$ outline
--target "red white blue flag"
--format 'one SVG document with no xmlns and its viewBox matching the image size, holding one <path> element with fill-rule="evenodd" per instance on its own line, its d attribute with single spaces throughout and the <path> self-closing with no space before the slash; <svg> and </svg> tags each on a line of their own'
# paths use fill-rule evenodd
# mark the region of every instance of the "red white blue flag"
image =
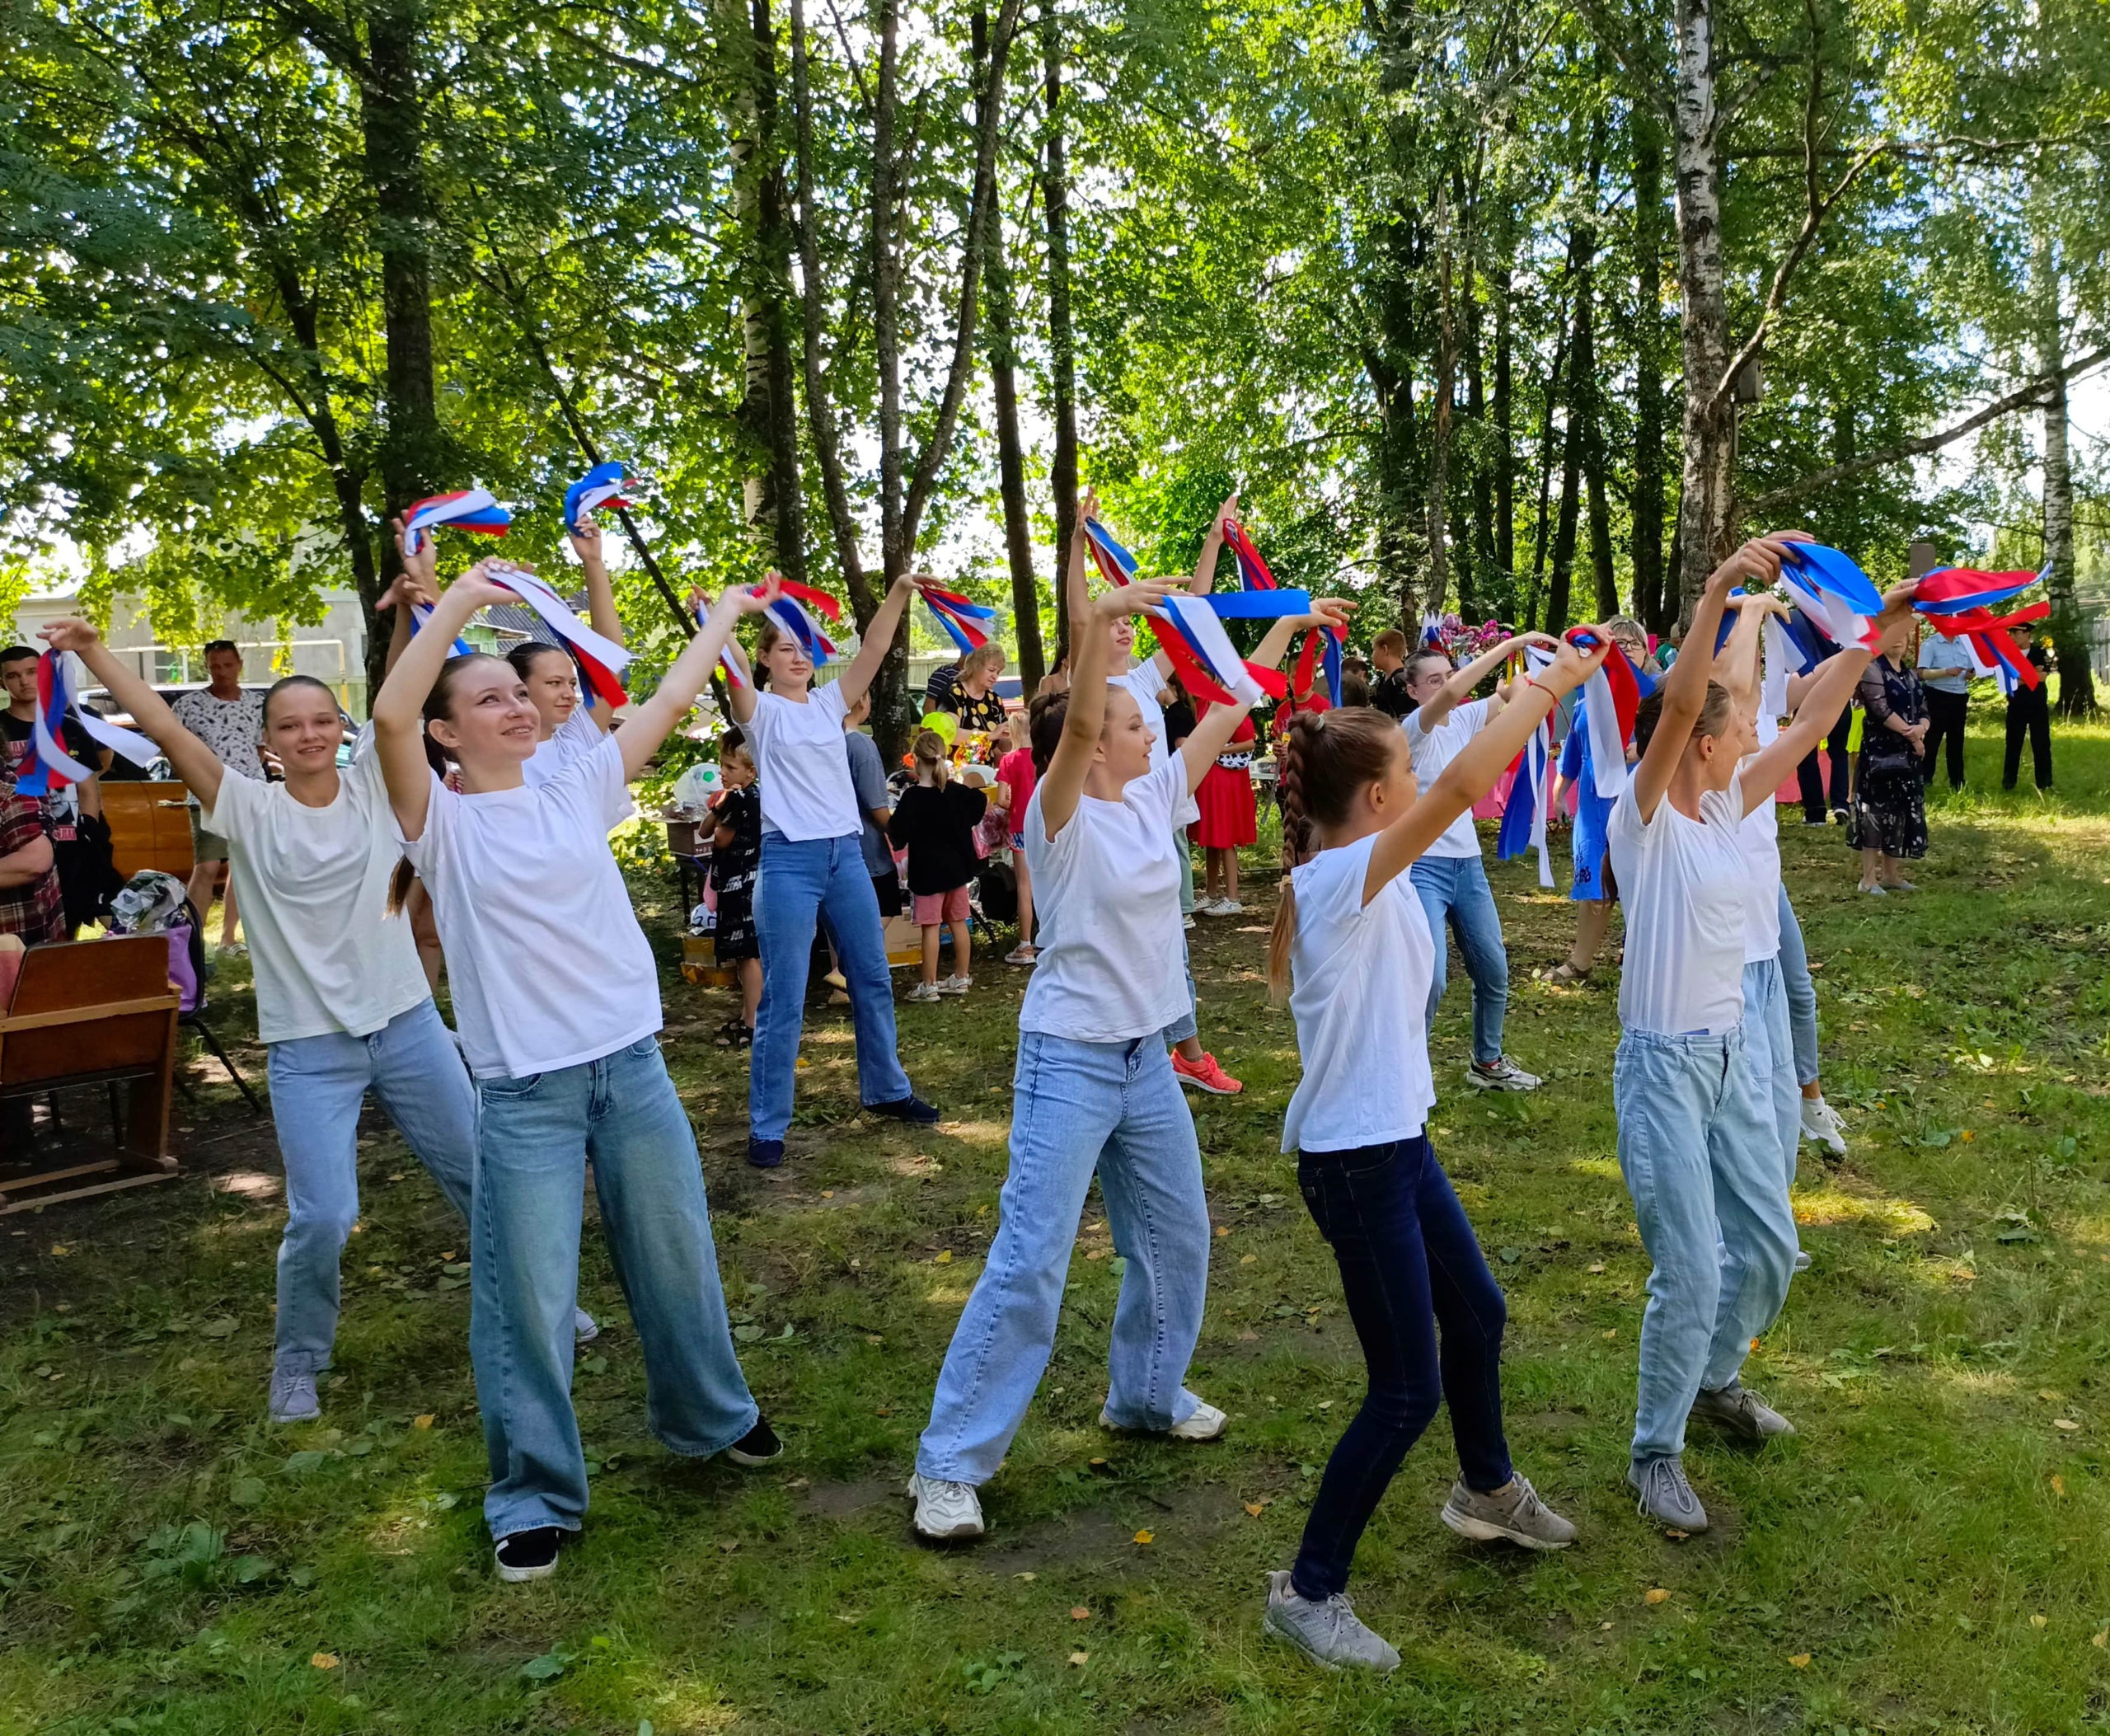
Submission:
<svg viewBox="0 0 2110 1736">
<path fill-rule="evenodd" d="M 63 727 L 68 716 L 93 739 L 144 769 L 158 757 L 162 750 L 147 736 L 110 724 L 75 702 L 76 683 L 65 655 L 49 649 L 38 658 L 37 696 L 29 753 L 16 772 L 16 791 L 25 797 L 41 797 L 95 776 L 95 767 L 81 763 L 66 750 Z"/>
<path fill-rule="evenodd" d="M 1233 519 L 1226 518 L 1223 524 L 1224 541 L 1232 550 L 1242 585 L 1248 589 L 1275 589 L 1278 584 L 1243 525 Z"/>
<path fill-rule="evenodd" d="M 988 643 L 990 636 L 987 624 L 996 618 L 995 608 L 977 604 L 964 596 L 927 582 L 918 585 L 919 594 L 942 629 L 950 636 L 964 656 Z"/>
<path fill-rule="evenodd" d="M 1535 731 L 1512 767 L 1512 781 L 1501 819 L 1498 838 L 1498 859 L 1510 860 L 1536 847 L 1538 854 L 1540 884 L 1550 889 L 1554 884 L 1547 847 L 1547 831 L 1550 805 L 1550 782 L 1553 763 L 1550 713 Z M 1526 673 L 1535 673 L 1552 665 L 1553 655 L 1537 646 L 1525 647 Z"/>
<path fill-rule="evenodd" d="M 473 489 L 429 497 L 413 504 L 405 516 L 405 543 L 407 552 L 414 553 L 421 547 L 423 533 L 444 526 L 489 535 L 504 536 L 509 526 L 510 515 L 486 490 Z"/>
<path fill-rule="evenodd" d="M 622 509 L 633 503 L 622 496 L 639 486 L 635 480 L 627 476 L 624 465 L 612 462 L 598 464 L 567 489 L 564 506 L 564 522 L 568 533 L 584 529 L 595 512 L 603 508 Z"/>
<path fill-rule="evenodd" d="M 1859 644 L 1873 650 L 1882 637 L 1874 621 L 1883 612 L 1883 598 L 1857 564 L 1840 551 L 1817 543 L 1791 543 L 1781 571 L 1781 580 L 1801 608 L 1828 637 L 1839 645 Z"/>
<path fill-rule="evenodd" d="M 1640 699 L 1654 692 L 1656 682 L 1635 668 L 1615 642 L 1600 666 L 1586 678 L 1582 691 L 1593 777 L 1597 795 L 1615 800 L 1627 782 L 1626 750 L 1634 740 L 1635 720 Z M 1593 638 L 1585 627 L 1570 628 L 1564 637 L 1580 645 Z"/>
<path fill-rule="evenodd" d="M 628 702 L 620 673 L 631 659 L 627 650 L 602 636 L 574 614 L 552 588 L 537 576 L 504 563 L 493 562 L 485 570 L 487 578 L 513 592 L 556 636 L 558 642 L 571 655 L 580 672 L 582 688 L 592 701 L 597 699 L 615 710 Z"/>
</svg>

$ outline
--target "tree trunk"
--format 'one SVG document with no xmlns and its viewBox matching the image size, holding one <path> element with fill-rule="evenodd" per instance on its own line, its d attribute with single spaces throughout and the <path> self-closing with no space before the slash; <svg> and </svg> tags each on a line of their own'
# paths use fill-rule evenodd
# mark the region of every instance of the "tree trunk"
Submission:
<svg viewBox="0 0 2110 1736">
<path fill-rule="evenodd" d="M 2070 410 L 2061 321 L 2062 279 L 2051 236 L 2046 232 L 2042 212 L 2032 255 L 2032 289 L 2036 304 L 2037 359 L 2039 373 L 2056 379 L 2044 410 L 2042 445 L 2042 525 L 2044 559 L 2051 570 L 2047 586 L 2052 609 L 2049 624 L 2057 664 L 2060 714 L 2070 717 L 2089 717 L 2096 711 L 2090 646 L 2076 606 L 2073 497 L 2070 448 Z"/>
<path fill-rule="evenodd" d="M 1019 424 L 1013 293 L 999 202 L 991 213 L 984 286 L 987 303 L 989 364 L 996 425 L 1000 490 L 1012 598 L 1015 648 L 1023 697 L 1029 701 L 1046 673 L 1025 484 L 1025 462 Z M 987 14 L 978 4 L 971 19 L 976 60 L 986 58 Z M 1001 104 L 1002 90 L 992 89 L 990 100 Z"/>
<path fill-rule="evenodd" d="M 1674 119 L 1684 397 L 1679 548 L 1679 622 L 1687 624 L 1711 570 L 1726 554 L 1734 519 L 1734 406 L 1728 392 L 1716 392 L 1731 355 L 1721 237 L 1713 34 L 1713 0 L 1676 0 L 1676 77 Z"/>
<path fill-rule="evenodd" d="M 1494 564 L 1513 601 L 1515 592 L 1515 450 L 1512 426 L 1512 290 L 1514 246 L 1513 215 L 1504 200 L 1500 272 L 1494 281 L 1495 357 L 1493 396 L 1494 439 Z"/>
<path fill-rule="evenodd" d="M 1663 394 L 1661 349 L 1662 143 L 1653 118 L 1642 106 L 1633 110 L 1634 210 L 1636 405 L 1631 505 L 1634 613 L 1648 631 L 1667 633 L 1676 613 L 1666 594 L 1663 565 L 1663 525 L 1665 499 Z"/>
<path fill-rule="evenodd" d="M 434 215 L 423 157 L 422 100 L 417 70 L 421 23 L 415 0 L 377 0 L 368 14 L 368 64 L 359 82 L 363 138 L 374 200 L 374 242 L 381 259 L 385 364 L 385 397 L 379 465 L 384 490 L 384 523 L 429 492 L 447 467 L 436 411 L 429 256 Z M 385 666 L 388 632 L 369 608 L 367 664 L 370 692 L 377 692 Z M 399 561 L 392 538 L 382 537 L 381 575 L 392 578 Z"/>
<path fill-rule="evenodd" d="M 1555 407 L 1561 396 L 1569 338 L 1567 308 L 1562 305 L 1555 349 L 1544 390 L 1544 406 L 1538 443 L 1539 481 L 1535 525 L 1534 561 L 1529 590 L 1517 626 L 1522 630 L 1530 630 L 1536 621 L 1544 579 L 1548 546 L 1549 513 L 1552 503 L 1553 424 Z"/>
<path fill-rule="evenodd" d="M 1447 596 L 1450 562 L 1447 508 L 1456 361 L 1456 326 L 1451 298 L 1451 262 L 1447 213 L 1439 198 L 1437 223 L 1442 237 L 1437 266 L 1438 307 L 1435 386 L 1431 416 L 1431 436 L 1425 517 L 1428 547 L 1427 575 L 1423 605 L 1425 611 L 1442 614 Z"/>
<path fill-rule="evenodd" d="M 1054 500 L 1055 533 L 1053 588 L 1056 602 L 1057 660 L 1069 655 L 1071 629 L 1066 581 L 1071 540 L 1077 527 L 1078 474 L 1074 336 L 1071 311 L 1066 124 L 1062 100 L 1064 52 L 1056 0 L 1043 0 L 1040 24 L 1043 63 L 1046 143 L 1043 187 L 1045 218 L 1051 416 L 1054 428 L 1050 481 Z"/>
<path fill-rule="evenodd" d="M 1587 423 L 1582 461 L 1592 560 L 1595 580 L 1596 619 L 1601 622 L 1620 613 L 1620 607 L 1615 565 L 1606 485 L 1606 443 L 1601 420 L 1594 410 Z"/>
</svg>

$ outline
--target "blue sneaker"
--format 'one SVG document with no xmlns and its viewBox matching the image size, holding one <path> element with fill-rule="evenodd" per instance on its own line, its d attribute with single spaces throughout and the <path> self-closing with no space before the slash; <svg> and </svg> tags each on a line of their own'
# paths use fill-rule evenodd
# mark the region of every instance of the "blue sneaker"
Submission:
<svg viewBox="0 0 2110 1736">
<path fill-rule="evenodd" d="M 912 1093 L 893 1102 L 863 1105 L 868 1112 L 904 1122 L 921 1124 L 935 1124 L 940 1118 L 936 1109 Z"/>
<path fill-rule="evenodd" d="M 761 1169 L 774 1169 L 781 1166 L 785 1157 L 784 1141 L 763 1139 L 750 1136 L 746 1159 L 751 1166 Z"/>
</svg>

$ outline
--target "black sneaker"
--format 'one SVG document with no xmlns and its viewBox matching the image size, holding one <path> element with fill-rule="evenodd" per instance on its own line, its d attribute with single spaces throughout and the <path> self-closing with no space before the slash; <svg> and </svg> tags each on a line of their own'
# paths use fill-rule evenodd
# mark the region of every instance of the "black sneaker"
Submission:
<svg viewBox="0 0 2110 1736">
<path fill-rule="evenodd" d="M 765 1417 L 758 1417 L 757 1423 L 741 1439 L 725 1449 L 726 1456 L 738 1465 L 751 1467 L 763 1465 L 781 1456 L 784 1451 L 784 1445 Z"/>
<path fill-rule="evenodd" d="M 546 1579 L 554 1575 L 565 1532 L 560 1527 L 549 1525 L 510 1534 L 498 1542 L 495 1552 L 498 1577 L 502 1582 L 517 1584 Z"/>
<path fill-rule="evenodd" d="M 868 1112 L 905 1122 L 922 1124 L 935 1124 L 940 1119 L 940 1113 L 932 1106 L 912 1093 L 906 1097 L 887 1103 L 864 1105 Z"/>
<path fill-rule="evenodd" d="M 774 1169 L 781 1166 L 785 1157 L 784 1141 L 760 1139 L 751 1136 L 748 1147 L 747 1160 L 751 1166 L 761 1169 Z"/>
</svg>

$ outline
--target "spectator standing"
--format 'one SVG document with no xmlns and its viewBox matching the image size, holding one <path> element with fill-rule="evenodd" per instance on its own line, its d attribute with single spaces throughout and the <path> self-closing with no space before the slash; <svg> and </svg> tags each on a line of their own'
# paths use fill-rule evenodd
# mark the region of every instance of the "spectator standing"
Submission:
<svg viewBox="0 0 2110 1736">
<path fill-rule="evenodd" d="M 1371 663 L 1376 673 L 1371 685 L 1370 702 L 1390 717 L 1401 720 L 1414 706 L 1407 690 L 1405 669 L 1406 638 L 1403 632 L 1395 628 L 1379 634 L 1372 643 Z"/>
<path fill-rule="evenodd" d="M 1923 784 L 1932 784 L 1939 755 L 1945 745 L 1948 778 L 1951 790 L 1961 790 L 1965 781 L 1964 733 L 1972 664 L 1966 640 L 1929 631 L 1924 637 L 1916 661 L 1929 720 L 1920 772 Z"/>
<path fill-rule="evenodd" d="M 180 695 L 171 706 L 178 722 L 209 748 L 227 770 L 252 781 L 263 781 L 265 771 L 260 749 L 264 732 L 264 695 L 242 688 L 242 655 L 232 640 L 219 639 L 204 647 L 209 686 Z M 189 803 L 195 864 L 188 890 L 202 925 L 209 915 L 215 884 L 229 856 L 227 839 L 206 829 L 195 795 Z M 234 936 L 238 914 L 231 878 L 226 889 L 219 951 L 236 951 Z"/>
<path fill-rule="evenodd" d="M 96 869 L 98 861 L 106 859 L 107 829 L 103 819 L 99 771 L 103 762 L 102 751 L 77 721 L 69 716 L 61 726 L 63 744 L 68 754 L 98 772 L 78 784 L 54 789 L 40 800 L 40 810 L 47 837 L 51 840 L 63 904 L 63 939 L 100 913 L 115 870 Z M 16 645 L 0 651 L 0 686 L 4 686 L 7 704 L 0 715 L 7 777 L 11 783 L 30 754 L 37 694 L 38 651 Z"/>
<path fill-rule="evenodd" d="M 1925 857 L 1928 838 L 1920 769 L 1928 722 L 1923 687 L 1901 641 L 1906 622 L 1896 628 L 1861 673 L 1855 696 L 1865 715 L 1860 762 L 1854 782 L 1850 820 L 1850 842 L 1863 856 L 1859 891 L 1873 895 L 1917 889 L 1902 876 L 1901 862 Z"/>
<path fill-rule="evenodd" d="M 29 946 L 65 939 L 62 901 L 51 841 L 47 835 L 40 804 L 35 799 L 16 794 L 11 771 L 0 782 L 0 933 L 16 935 Z"/>
<path fill-rule="evenodd" d="M 2052 786 L 2052 767 L 2049 730 L 2049 683 L 2042 681 L 2034 688 L 2017 685 L 2008 697 L 2003 787 L 2008 791 L 2016 788 L 2023 737 L 2028 734 L 2032 749 L 2035 786 L 2041 792 Z M 2012 629 L 2014 643 L 2042 676 L 2047 676 L 2054 665 L 2045 648 L 2034 643 L 2033 631 L 2026 622 Z"/>
<path fill-rule="evenodd" d="M 875 741 L 861 729 L 870 715 L 870 694 L 867 689 L 849 709 L 844 720 L 851 783 L 861 821 L 860 845 L 866 869 L 871 877 L 882 919 L 900 916 L 903 906 L 900 874 L 886 829 L 891 819 L 893 799 L 883 758 Z"/>
<path fill-rule="evenodd" d="M 1006 716 L 1002 703 L 994 691 L 1007 661 L 1002 647 L 992 640 L 966 654 L 955 664 L 935 669 L 926 683 L 922 707 L 925 716 L 940 710 L 955 715 L 961 732 L 995 735 L 1005 730 Z"/>
</svg>

